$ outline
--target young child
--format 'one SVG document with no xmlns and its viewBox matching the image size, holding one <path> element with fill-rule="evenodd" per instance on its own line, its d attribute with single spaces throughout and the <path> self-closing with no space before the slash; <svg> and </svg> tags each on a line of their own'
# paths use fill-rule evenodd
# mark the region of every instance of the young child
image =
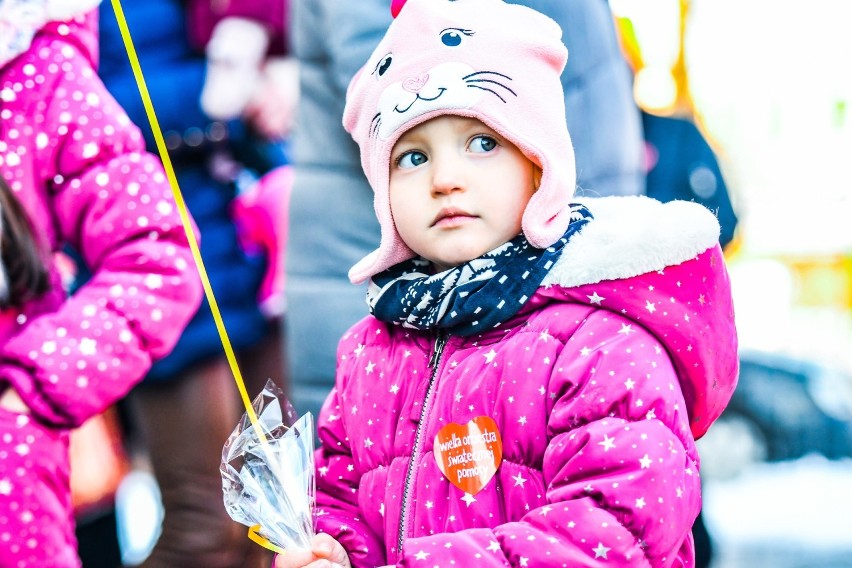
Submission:
<svg viewBox="0 0 852 568">
<path fill-rule="evenodd" d="M 300 566 L 692 566 L 693 550 L 690 528 L 700 508 L 699 458 L 694 442 L 722 412 L 735 386 L 737 371 L 736 337 L 729 284 L 718 242 L 719 226 L 711 212 L 685 201 L 666 204 L 635 196 L 572 201 L 575 175 L 559 77 L 567 56 L 557 24 L 533 10 L 498 0 L 408 0 L 366 66 L 349 85 L 344 123 L 360 146 L 363 166 L 375 192 L 375 208 L 383 232 L 380 247 L 350 270 L 352 282 L 371 281 L 367 299 L 372 313 L 346 333 L 339 344 L 337 382 L 320 415 L 317 461 L 317 535 L 312 552 L 291 551 L 276 558 L 277 568 Z"/>
<path fill-rule="evenodd" d="M 241 116 L 249 120 L 260 133 L 269 138 L 281 139 L 289 134 L 298 97 L 298 66 L 294 57 L 287 57 L 287 43 L 289 0 L 188 0 L 187 7 L 190 42 L 197 49 L 206 53 L 208 63 L 205 83 L 200 102 L 202 110 L 210 117 L 219 120 L 230 120 Z"/>
<path fill-rule="evenodd" d="M 2 216 L 2 277 L 0 281 L 0 549 L 0 566 L 79 567 L 69 484 L 68 431 L 112 404 L 141 379 L 153 360 L 170 352 L 182 328 L 200 304 L 201 288 L 170 186 L 156 156 L 145 153 L 142 136 L 101 84 L 92 66 L 96 55 L 95 14 L 79 15 L 67 21 L 50 21 L 54 2 L 66 10 L 73 4 L 88 11 L 92 2 L 4 0 L 0 5 L 0 28 L 5 34 L 0 65 L 0 212 Z M 65 297 L 54 255 L 68 243 L 77 250 L 92 271 L 92 278 L 71 297 Z"/>
</svg>

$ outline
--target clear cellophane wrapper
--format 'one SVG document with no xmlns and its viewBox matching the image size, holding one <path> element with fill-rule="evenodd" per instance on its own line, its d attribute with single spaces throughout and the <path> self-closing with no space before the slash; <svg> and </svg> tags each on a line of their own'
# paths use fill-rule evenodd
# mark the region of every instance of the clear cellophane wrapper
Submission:
<svg viewBox="0 0 852 568">
<path fill-rule="evenodd" d="M 310 549 L 310 542 L 314 535 L 313 513 L 315 502 L 315 491 L 313 417 L 308 413 L 298 418 L 292 406 L 278 387 L 270 380 L 252 403 L 263 438 L 246 412 L 224 445 L 220 469 L 222 477 L 225 508 L 232 519 L 249 527 L 255 527 L 260 537 L 279 549 Z"/>
</svg>

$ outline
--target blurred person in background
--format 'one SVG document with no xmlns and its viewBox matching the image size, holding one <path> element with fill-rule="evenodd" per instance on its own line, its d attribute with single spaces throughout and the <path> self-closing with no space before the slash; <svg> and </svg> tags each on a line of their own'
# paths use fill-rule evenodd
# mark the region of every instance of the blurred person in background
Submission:
<svg viewBox="0 0 852 568">
<path fill-rule="evenodd" d="M 275 49 L 269 39 L 272 30 L 285 28 L 250 19 L 251 14 L 212 10 L 229 3 L 170 0 L 124 0 L 122 6 L 182 193 L 201 233 L 201 252 L 217 303 L 250 393 L 258 392 L 269 378 L 286 389 L 279 333 L 283 305 L 269 302 L 268 278 L 278 252 L 256 247 L 247 252 L 236 213 L 256 205 L 257 179 L 273 171 L 276 184 L 289 178 L 277 175 L 287 158 L 282 141 L 288 134 L 290 116 L 279 111 L 295 106 L 295 89 L 286 87 L 287 79 L 263 64 Z M 269 566 L 268 552 L 248 540 L 245 527 L 232 521 L 224 509 L 219 468 L 223 444 L 243 413 L 240 399 L 209 305 L 204 304 L 183 334 L 172 356 L 154 366 L 141 385 L 130 394 L 131 422 L 141 435 L 162 497 L 164 516 L 160 538 L 144 567 L 224 567 Z M 148 122 L 115 17 L 111 10 L 101 10 L 101 77 L 135 123 L 147 126 Z M 241 3 L 238 7 L 261 5 L 254 13 L 284 18 L 284 0 Z M 222 61 L 212 61 L 204 56 L 212 50 L 236 63 L 233 69 L 222 69 Z M 244 25 L 217 35 L 218 25 L 233 18 Z M 269 216 L 281 214 L 282 201 L 268 200 Z M 249 73 L 241 80 L 222 81 L 221 72 Z M 266 186 L 276 197 L 285 196 L 287 188 Z M 144 128 L 148 148 L 156 147 L 151 130 Z M 278 44 L 278 54 L 283 54 L 284 37 Z M 270 107 L 269 98 L 277 100 L 277 107 Z"/>
<path fill-rule="evenodd" d="M 81 565 L 74 529 L 74 485 L 68 471 L 81 463 L 69 459 L 69 437 L 120 399 L 147 373 L 152 362 L 167 355 L 201 302 L 202 289 L 173 194 L 158 158 L 147 152 L 141 134 L 97 77 L 97 0 L 1 0 L 0 5 L 0 221 L 0 437 L 0 566 L 75 568 Z M 74 248 L 92 276 L 70 296 L 67 292 L 65 247 Z"/>
<path fill-rule="evenodd" d="M 207 60 L 206 76 L 200 99 L 201 107 L 208 116 L 215 119 L 228 120 L 242 116 L 250 121 L 256 129 L 270 139 L 280 139 L 290 131 L 298 98 L 297 64 L 294 58 L 287 57 L 287 0 L 187 0 L 189 37 L 193 48 L 205 52 Z"/>
<path fill-rule="evenodd" d="M 316 414 L 334 382 L 336 345 L 343 332 L 366 314 L 365 288 L 350 285 L 347 270 L 375 247 L 380 229 L 373 211 L 373 193 L 362 172 L 357 146 L 344 130 L 341 121 L 348 82 L 377 45 L 391 21 L 391 0 L 361 0 L 341 3 L 330 0 L 293 0 L 290 19 L 293 50 L 300 63 L 300 99 L 293 139 L 294 184 L 291 202 L 287 256 L 287 289 L 286 350 L 295 409 Z M 568 65 L 562 76 L 569 129 L 576 154 L 579 194 L 599 196 L 641 194 L 644 187 L 643 155 L 639 114 L 632 97 L 630 72 L 620 52 L 608 3 L 603 0 L 528 0 L 520 3 L 546 14 L 562 26 L 569 53 Z"/>
<path fill-rule="evenodd" d="M 677 199 L 698 202 L 712 211 L 717 217 L 721 226 L 720 243 L 724 249 L 733 241 L 738 220 L 714 150 L 693 121 L 687 118 L 672 116 L 661 116 L 642 110 L 642 122 L 646 151 L 646 166 L 647 170 L 646 187 L 647 195 L 664 202 Z"/>
</svg>

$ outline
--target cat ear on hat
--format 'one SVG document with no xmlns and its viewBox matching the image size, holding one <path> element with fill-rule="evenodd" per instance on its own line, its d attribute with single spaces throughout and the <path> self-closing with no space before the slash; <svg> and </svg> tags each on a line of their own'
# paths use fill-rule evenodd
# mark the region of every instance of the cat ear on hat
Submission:
<svg viewBox="0 0 852 568">
<path fill-rule="evenodd" d="M 392 0 L 391 5 L 391 13 L 393 18 L 396 18 L 399 14 L 407 0 Z"/>
<path fill-rule="evenodd" d="M 401 11 L 407 0 L 391 0 L 391 13 L 393 18 L 397 17 Z M 453 2 L 458 0 L 447 0 Z"/>
</svg>

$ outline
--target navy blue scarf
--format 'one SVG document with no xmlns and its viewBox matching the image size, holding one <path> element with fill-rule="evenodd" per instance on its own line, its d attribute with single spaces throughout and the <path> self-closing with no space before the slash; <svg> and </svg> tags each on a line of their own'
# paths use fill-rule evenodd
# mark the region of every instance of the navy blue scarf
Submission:
<svg viewBox="0 0 852 568">
<path fill-rule="evenodd" d="M 498 327 L 517 313 L 537 289 L 560 255 L 564 246 L 593 216 L 584 205 L 573 204 L 571 208 L 571 221 L 565 234 L 551 247 L 544 249 L 534 248 L 522 234 L 480 257 L 438 274 L 429 274 L 431 263 L 419 257 L 399 263 L 372 278 L 367 295 L 371 313 L 379 320 L 421 330 L 439 329 L 461 336 L 469 336 Z"/>
</svg>

